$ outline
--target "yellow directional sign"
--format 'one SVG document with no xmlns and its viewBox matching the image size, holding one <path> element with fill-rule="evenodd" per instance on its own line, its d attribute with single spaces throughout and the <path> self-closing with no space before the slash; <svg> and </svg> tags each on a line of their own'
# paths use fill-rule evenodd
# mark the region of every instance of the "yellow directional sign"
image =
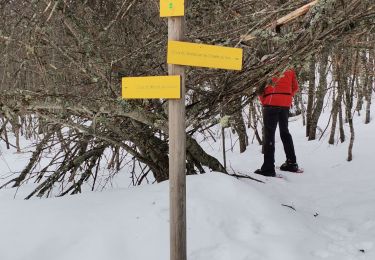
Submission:
<svg viewBox="0 0 375 260">
<path fill-rule="evenodd" d="M 153 76 L 151 77 L 126 77 L 122 78 L 122 97 L 126 99 L 157 99 L 161 98 L 166 99 L 177 99 L 181 98 L 181 76 Z"/>
<path fill-rule="evenodd" d="M 240 48 L 234 48 L 200 44 L 176 41 L 168 41 L 168 46 L 167 63 L 171 64 L 192 66 L 214 68 L 226 69 L 233 70 L 242 70 L 243 50 Z"/>
<path fill-rule="evenodd" d="M 169 17 L 180 16 L 184 16 L 184 0 L 160 0 L 160 16 L 163 17 Z"/>
</svg>

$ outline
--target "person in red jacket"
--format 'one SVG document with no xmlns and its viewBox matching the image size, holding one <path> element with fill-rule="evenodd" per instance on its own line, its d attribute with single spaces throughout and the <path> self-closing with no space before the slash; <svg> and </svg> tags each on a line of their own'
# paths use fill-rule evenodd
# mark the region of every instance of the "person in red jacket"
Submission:
<svg viewBox="0 0 375 260">
<path fill-rule="evenodd" d="M 259 97 L 263 107 L 264 138 L 263 142 L 264 148 L 264 161 L 262 167 L 254 172 L 261 175 L 275 177 L 275 163 L 275 132 L 278 123 L 279 125 L 280 135 L 286 156 L 286 161 L 280 168 L 281 170 L 288 171 L 297 172 L 298 168 L 292 136 L 291 135 L 288 128 L 288 121 L 289 109 L 291 106 L 293 97 L 299 88 L 295 72 L 293 69 L 288 69 L 282 76 L 272 78 L 272 84 L 266 86 L 263 92 Z"/>
</svg>

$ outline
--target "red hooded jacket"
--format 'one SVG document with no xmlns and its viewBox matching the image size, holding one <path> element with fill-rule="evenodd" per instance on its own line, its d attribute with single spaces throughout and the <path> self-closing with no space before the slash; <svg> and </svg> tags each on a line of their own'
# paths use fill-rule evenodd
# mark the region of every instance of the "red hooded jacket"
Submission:
<svg viewBox="0 0 375 260">
<path fill-rule="evenodd" d="M 273 84 L 265 87 L 263 95 L 259 96 L 259 98 L 263 106 L 271 106 L 290 107 L 292 103 L 292 99 L 295 94 L 299 89 L 298 82 L 296 78 L 295 70 L 290 69 L 285 72 L 282 77 L 276 77 L 272 78 Z"/>
</svg>

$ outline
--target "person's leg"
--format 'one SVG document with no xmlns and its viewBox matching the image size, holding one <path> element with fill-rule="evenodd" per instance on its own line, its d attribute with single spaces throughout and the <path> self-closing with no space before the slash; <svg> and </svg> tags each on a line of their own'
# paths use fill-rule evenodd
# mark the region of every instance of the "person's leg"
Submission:
<svg viewBox="0 0 375 260">
<path fill-rule="evenodd" d="M 275 158 L 274 160 L 275 148 L 275 133 L 277 125 L 278 119 L 278 110 L 277 108 L 269 107 L 264 107 L 263 112 L 264 134 L 264 138 L 263 142 L 264 148 L 264 162 L 261 168 L 262 171 L 274 171 L 274 166 Z"/>
<path fill-rule="evenodd" d="M 292 163 L 296 163 L 296 158 L 294 146 L 292 137 L 288 129 L 288 119 L 289 109 L 285 108 L 286 109 L 280 109 L 279 118 L 279 125 L 280 135 L 284 148 L 284 149 L 286 156 L 288 162 Z"/>
</svg>

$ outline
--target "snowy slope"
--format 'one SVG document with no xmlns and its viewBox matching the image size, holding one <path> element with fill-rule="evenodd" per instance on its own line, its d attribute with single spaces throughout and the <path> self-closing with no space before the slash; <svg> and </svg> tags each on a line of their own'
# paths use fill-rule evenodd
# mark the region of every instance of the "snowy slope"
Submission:
<svg viewBox="0 0 375 260">
<path fill-rule="evenodd" d="M 188 260 L 292 260 L 327 259 L 332 260 L 375 259 L 375 174 L 373 168 L 373 148 L 375 144 L 375 122 L 364 126 L 362 117 L 355 116 L 356 139 L 354 149 L 354 159 L 351 163 L 346 161 L 348 143 L 329 146 L 325 137 L 321 141 L 306 142 L 301 120 L 295 118 L 291 120 L 290 126 L 294 139 L 299 163 L 306 171 L 301 175 L 284 173 L 285 179 L 259 177 L 251 173 L 262 164 L 261 146 L 252 143 L 246 153 L 228 152 L 229 164 L 235 171 L 264 180 L 265 184 L 245 179 L 238 179 L 219 173 L 213 173 L 187 177 Z M 169 224 L 168 181 L 160 184 L 129 188 L 124 183 L 121 188 L 95 193 L 91 192 L 62 198 L 21 200 L 33 188 L 31 184 L 21 189 L 14 200 L 15 189 L 0 190 L 0 260 L 78 260 L 87 259 L 134 260 L 169 259 Z M 2 154 L 0 160 L 1 178 L 6 177 L 10 170 L 20 170 L 27 161 L 25 154 L 15 155 L 1 144 Z M 276 160 L 279 165 L 285 160 L 281 143 L 278 138 L 276 149 Z M 221 158 L 219 142 L 206 145 L 209 152 Z M 325 128 L 326 120 L 322 120 L 321 127 Z M 294 210 L 281 204 L 292 206 Z"/>
</svg>

